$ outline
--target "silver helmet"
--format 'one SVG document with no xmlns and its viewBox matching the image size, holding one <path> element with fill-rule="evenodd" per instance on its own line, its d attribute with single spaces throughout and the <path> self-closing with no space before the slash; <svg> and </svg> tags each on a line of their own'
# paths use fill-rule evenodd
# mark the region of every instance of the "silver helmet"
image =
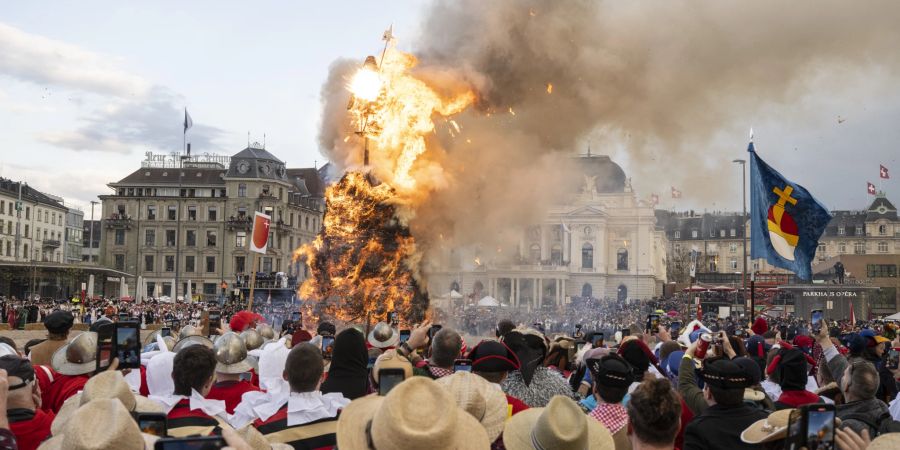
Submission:
<svg viewBox="0 0 900 450">
<path fill-rule="evenodd" d="M 264 339 L 259 332 L 255 329 L 250 328 L 242 332 L 240 336 L 244 343 L 248 351 L 256 349 L 262 346 Z"/>
<path fill-rule="evenodd" d="M 181 328 L 179 335 L 179 340 L 183 339 L 189 336 L 201 336 L 202 330 L 192 325 L 186 325 Z"/>
<path fill-rule="evenodd" d="M 51 367 L 57 372 L 64 375 L 80 375 L 90 373 L 96 369 L 97 333 L 93 332 L 83 332 L 74 338 L 67 344 L 59 349 L 52 355 L 51 362 Z"/>
<path fill-rule="evenodd" d="M 383 348 L 396 346 L 399 339 L 399 333 L 384 322 L 378 322 L 369 334 L 367 339 L 370 345 L 379 348 Z"/>
<path fill-rule="evenodd" d="M 243 341 L 239 335 L 233 332 L 227 332 L 219 337 L 214 344 L 215 357 L 217 361 L 216 372 L 230 374 L 242 373 L 249 371 L 251 367 L 247 360 L 247 349 Z"/>
<path fill-rule="evenodd" d="M 213 342 L 208 338 L 204 336 L 192 335 L 180 340 L 174 345 L 173 352 L 177 353 L 182 349 L 194 345 L 202 345 L 208 348 L 212 349 L 214 346 Z"/>
<path fill-rule="evenodd" d="M 272 326 L 264 323 L 260 324 L 256 328 L 260 335 L 267 340 L 275 339 L 276 335 L 275 331 Z"/>
</svg>

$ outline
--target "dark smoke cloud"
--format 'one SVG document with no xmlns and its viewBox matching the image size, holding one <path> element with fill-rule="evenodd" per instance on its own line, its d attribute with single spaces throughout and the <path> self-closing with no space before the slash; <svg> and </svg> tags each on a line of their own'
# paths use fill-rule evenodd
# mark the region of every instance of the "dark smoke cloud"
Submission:
<svg viewBox="0 0 900 450">
<path fill-rule="evenodd" d="M 591 136 L 595 152 L 610 153 L 612 148 L 624 148 L 632 165 L 630 176 L 651 181 L 657 192 L 666 192 L 669 185 L 679 186 L 706 201 L 719 199 L 723 171 L 732 158 L 717 158 L 707 145 L 741 114 L 773 106 L 789 110 L 809 95 L 828 95 L 832 92 L 812 91 L 813 81 L 826 77 L 837 81 L 877 69 L 895 73 L 900 57 L 895 48 L 900 41 L 900 2 L 882 1 L 860 3 L 835 0 L 728 2 L 712 1 L 622 2 L 578 0 L 436 0 L 428 10 L 420 39 L 413 44 L 424 77 L 431 73 L 452 74 L 467 80 L 480 92 L 477 107 L 457 119 L 464 129 L 456 139 L 437 133 L 447 155 L 443 167 L 453 181 L 421 207 L 411 225 L 415 234 L 427 241 L 460 244 L 506 244 L 515 226 L 542 217 L 547 206 L 571 184 L 581 184 L 573 155 L 584 151 L 577 146 Z M 321 142 L 329 157 L 341 163 L 349 159 L 335 132 L 348 126 L 336 109 L 346 105 L 346 94 L 334 86 L 343 75 L 335 71 L 323 90 L 326 110 Z"/>
</svg>

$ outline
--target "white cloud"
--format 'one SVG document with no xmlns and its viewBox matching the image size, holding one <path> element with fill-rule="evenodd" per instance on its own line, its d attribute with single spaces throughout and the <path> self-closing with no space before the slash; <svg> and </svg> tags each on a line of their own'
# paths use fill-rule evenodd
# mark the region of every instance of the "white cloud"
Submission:
<svg viewBox="0 0 900 450">
<path fill-rule="evenodd" d="M 132 146 L 113 138 L 108 137 L 98 133 L 93 133 L 85 129 L 75 131 L 56 131 L 41 133 L 36 136 L 38 140 L 56 146 L 78 151 L 93 151 L 117 153 L 127 153 L 131 151 Z"/>
<path fill-rule="evenodd" d="M 0 23 L 0 73 L 25 81 L 41 84 L 52 84 L 107 95 L 121 96 L 144 95 L 152 85 L 141 77 L 123 70 L 112 63 L 116 58 L 90 51 L 74 45 L 29 33 L 14 27 Z"/>
</svg>

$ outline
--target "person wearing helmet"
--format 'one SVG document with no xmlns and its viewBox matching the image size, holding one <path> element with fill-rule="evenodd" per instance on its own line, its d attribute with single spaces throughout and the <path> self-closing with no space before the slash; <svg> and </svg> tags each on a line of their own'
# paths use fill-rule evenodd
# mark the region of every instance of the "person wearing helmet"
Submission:
<svg viewBox="0 0 900 450">
<path fill-rule="evenodd" d="M 97 334 L 93 332 L 84 332 L 74 338 L 67 344 L 56 351 L 51 358 L 51 367 L 58 375 L 43 399 L 43 409 L 57 413 L 66 399 L 81 391 L 83 387 L 96 367 Z"/>
<path fill-rule="evenodd" d="M 216 362 L 216 381 L 205 398 L 225 401 L 227 414 L 233 414 L 235 407 L 239 404 L 244 393 L 260 390 L 249 382 L 241 379 L 242 375 L 252 369 L 248 359 L 247 349 L 241 337 L 233 332 L 227 332 L 216 340 L 214 347 Z"/>
</svg>

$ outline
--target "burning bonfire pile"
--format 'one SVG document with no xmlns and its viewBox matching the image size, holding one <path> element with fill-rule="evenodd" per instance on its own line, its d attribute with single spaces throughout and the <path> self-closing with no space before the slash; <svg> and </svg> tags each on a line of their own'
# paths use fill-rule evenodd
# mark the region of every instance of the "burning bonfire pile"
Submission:
<svg viewBox="0 0 900 450">
<path fill-rule="evenodd" d="M 440 158 L 429 154 L 429 149 L 437 144 L 431 135 L 435 132 L 435 118 L 443 118 L 454 133 L 460 129 L 449 117 L 460 112 L 475 101 L 475 94 L 466 87 L 452 89 L 442 86 L 441 94 L 410 72 L 417 62 L 414 56 L 394 49 L 389 32 L 386 36 L 387 44 L 379 64 L 373 56 L 350 78 L 348 88 L 352 95 L 347 116 L 355 131 L 345 137 L 345 142 L 359 141 L 359 163 L 325 191 L 326 210 L 322 229 L 316 239 L 295 252 L 295 257 L 305 259 L 312 276 L 300 287 L 300 297 L 317 303 L 313 315 L 323 314 L 345 321 L 386 321 L 389 313 L 398 312 L 402 320 L 416 322 L 422 319 L 428 306 L 428 299 L 419 272 L 421 256 L 408 226 L 417 206 L 427 199 L 430 190 L 435 188 L 435 170 Z"/>
</svg>

